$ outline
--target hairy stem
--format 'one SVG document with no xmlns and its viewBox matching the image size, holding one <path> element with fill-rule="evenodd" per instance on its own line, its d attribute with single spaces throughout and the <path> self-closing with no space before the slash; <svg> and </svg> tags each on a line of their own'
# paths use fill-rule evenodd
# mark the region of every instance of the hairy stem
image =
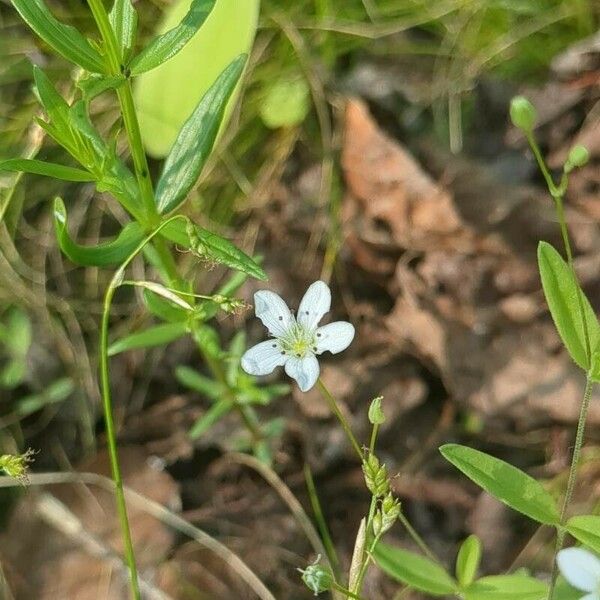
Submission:
<svg viewBox="0 0 600 600">
<path fill-rule="evenodd" d="M 555 554 L 549 591 L 548 596 L 548 600 L 552 600 L 558 574 L 556 555 L 562 548 L 564 543 L 566 532 L 564 528 L 568 513 L 568 509 L 573 495 L 577 477 L 577 472 L 580 461 L 582 448 L 584 439 L 585 428 L 593 387 L 593 383 L 589 375 L 587 376 L 583 399 L 581 406 L 577 429 L 575 442 L 566 491 L 561 511 L 560 526 L 557 535 Z"/>
</svg>

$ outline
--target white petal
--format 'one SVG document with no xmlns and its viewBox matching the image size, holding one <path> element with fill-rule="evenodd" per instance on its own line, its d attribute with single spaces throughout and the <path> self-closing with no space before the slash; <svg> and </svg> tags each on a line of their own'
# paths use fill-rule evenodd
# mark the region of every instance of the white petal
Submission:
<svg viewBox="0 0 600 600">
<path fill-rule="evenodd" d="M 355 333 L 355 328 L 350 322 L 340 321 L 328 324 L 316 330 L 316 340 L 317 354 L 321 354 L 325 351 L 329 351 L 333 354 L 339 353 L 347 348 L 353 340 Z"/>
<path fill-rule="evenodd" d="M 327 284 L 322 281 L 315 281 L 307 290 L 301 301 L 298 312 L 297 321 L 306 328 L 310 330 L 314 330 L 324 315 L 330 310 L 331 302 L 331 293 Z"/>
<path fill-rule="evenodd" d="M 558 566 L 562 574 L 569 583 L 574 587 L 580 590 L 588 592 L 597 592 L 600 588 L 600 559 L 590 552 L 581 548 L 574 547 L 562 550 L 558 553 L 557 560 Z"/>
<path fill-rule="evenodd" d="M 600 600 L 600 592 L 598 593 L 594 592 L 594 593 L 587 594 L 579 599 L 580 600 Z"/>
<path fill-rule="evenodd" d="M 255 312 L 256 316 L 260 319 L 267 328 L 271 334 L 277 337 L 283 336 L 294 322 L 294 318 L 287 305 L 281 297 L 272 291 L 266 290 L 262 290 L 254 293 Z"/>
<path fill-rule="evenodd" d="M 244 371 L 252 375 L 266 375 L 271 373 L 275 368 L 284 365 L 288 357 L 283 354 L 278 342 L 275 340 L 269 340 L 260 343 L 247 350 L 242 357 L 241 361 L 241 365 Z"/>
<path fill-rule="evenodd" d="M 285 364 L 285 371 L 290 377 L 296 380 L 301 391 L 305 392 L 311 389 L 318 379 L 320 371 L 318 361 L 315 356 L 311 354 L 303 358 L 291 357 Z"/>
</svg>

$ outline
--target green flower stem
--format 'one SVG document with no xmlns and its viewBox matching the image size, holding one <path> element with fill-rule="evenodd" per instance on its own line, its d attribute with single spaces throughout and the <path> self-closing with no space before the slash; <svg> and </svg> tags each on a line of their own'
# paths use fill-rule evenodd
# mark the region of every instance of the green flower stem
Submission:
<svg viewBox="0 0 600 600">
<path fill-rule="evenodd" d="M 177 219 L 186 219 L 182 216 L 176 216 L 167 220 L 145 238 L 116 271 L 106 291 L 104 298 L 100 339 L 100 367 L 102 400 L 112 478 L 114 482 L 117 508 L 125 552 L 126 561 L 130 571 L 130 588 L 132 600 L 141 600 L 135 555 L 129 523 L 118 454 L 118 449 L 110 386 L 108 347 L 108 334 L 111 304 L 116 290 L 122 282 L 124 270 L 138 253 L 159 233 L 162 228 Z"/>
<path fill-rule="evenodd" d="M 577 276 L 574 266 L 573 255 L 564 212 L 564 195 L 566 191 L 568 183 L 568 175 L 564 172 L 558 187 L 555 183 L 548 169 L 540 149 L 534 137 L 532 132 L 528 132 L 526 137 L 536 159 L 538 165 L 546 182 L 548 189 L 554 201 L 564 247 L 568 263 L 576 282 Z M 585 313 L 582 292 L 578 285 L 578 306 L 582 320 L 584 337 L 588 362 L 591 363 L 591 352 L 588 326 Z"/>
<path fill-rule="evenodd" d="M 364 454 L 353 433 L 349 424 L 340 409 L 334 397 L 325 385 L 319 376 L 317 382 L 320 390 L 327 401 L 331 410 L 338 419 L 344 430 L 348 439 L 353 447 L 362 465 L 364 458 Z"/>
<path fill-rule="evenodd" d="M 357 582 L 353 591 L 355 594 L 360 594 L 362 587 L 364 578 L 366 574 L 369 565 L 372 559 L 372 555 L 382 536 L 382 534 L 375 536 L 368 550 L 365 550 L 365 555 L 357 578 Z"/>
<path fill-rule="evenodd" d="M 348 598 L 350 598 L 354 600 L 363 600 L 363 598 L 355 593 L 336 582 L 332 582 L 332 588 L 337 591 L 341 592 L 343 594 Z"/>
<path fill-rule="evenodd" d="M 418 533 L 412 526 L 404 514 L 402 509 L 399 514 L 398 518 L 409 534 L 412 539 L 426 556 L 432 561 L 442 565 L 441 561 L 429 547 L 423 539 Z"/>
<path fill-rule="evenodd" d="M 583 399 L 581 406 L 577 429 L 575 442 L 566 491 L 561 512 L 560 525 L 562 525 L 558 528 L 555 555 L 563 548 L 566 532 L 564 528 L 567 518 L 568 512 L 568 508 L 572 499 L 577 477 L 577 472 L 580 461 L 582 448 L 584 439 L 585 428 L 593 387 L 593 383 L 589 375 L 587 376 Z M 556 557 L 555 556 L 548 596 L 548 600 L 552 600 L 556 583 L 558 573 Z"/>
<path fill-rule="evenodd" d="M 340 580 L 340 569 L 338 556 L 325 518 L 323 513 L 310 467 L 307 462 L 304 465 L 304 474 L 310 501 L 319 531 L 323 540 L 323 544 L 333 571 L 336 580 Z"/>
</svg>

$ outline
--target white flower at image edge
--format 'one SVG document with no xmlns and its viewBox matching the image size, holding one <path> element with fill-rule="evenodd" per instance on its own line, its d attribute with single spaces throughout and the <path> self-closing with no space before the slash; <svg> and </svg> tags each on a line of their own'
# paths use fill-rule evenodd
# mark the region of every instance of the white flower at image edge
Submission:
<svg viewBox="0 0 600 600">
<path fill-rule="evenodd" d="M 310 390 L 318 379 L 320 370 L 318 361 L 316 357 L 326 351 L 336 354 L 346 349 L 354 339 L 355 329 L 351 323 L 343 321 L 334 322 L 320 327 L 318 325 L 325 314 L 329 311 L 331 303 L 331 293 L 329 287 L 322 281 L 317 281 L 309 287 L 301 301 L 296 318 L 282 298 L 274 292 L 262 290 L 254 294 L 255 313 L 269 331 L 272 338 L 256 345 L 246 351 L 241 360 L 242 367 L 247 373 L 257 376 L 270 374 L 276 367 L 284 366 L 287 374 L 297 381 L 299 388 L 304 392 Z"/>
<path fill-rule="evenodd" d="M 558 553 L 557 560 L 559 570 L 570 585 L 577 589 L 588 593 L 581 598 L 581 600 L 600 600 L 600 558 L 585 549 L 575 547 L 562 550 Z"/>
</svg>

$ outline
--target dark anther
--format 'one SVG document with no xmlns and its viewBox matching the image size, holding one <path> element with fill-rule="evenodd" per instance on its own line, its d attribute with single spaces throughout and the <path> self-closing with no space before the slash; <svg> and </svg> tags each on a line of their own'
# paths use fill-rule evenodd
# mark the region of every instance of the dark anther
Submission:
<svg viewBox="0 0 600 600">
<path fill-rule="evenodd" d="M 281 351 L 281 354 L 284 355 L 286 354 L 286 351 Z"/>
<path fill-rule="evenodd" d="M 281 316 L 279 316 L 279 321 L 282 321 L 283 319 L 283 317 Z"/>
<path fill-rule="evenodd" d="M 320 333 L 315 334 L 318 336 L 316 337 L 321 337 L 322 334 Z"/>
<path fill-rule="evenodd" d="M 277 344 L 275 343 L 271 345 L 273 346 L 271 347 L 276 348 L 277 346 Z"/>
</svg>

